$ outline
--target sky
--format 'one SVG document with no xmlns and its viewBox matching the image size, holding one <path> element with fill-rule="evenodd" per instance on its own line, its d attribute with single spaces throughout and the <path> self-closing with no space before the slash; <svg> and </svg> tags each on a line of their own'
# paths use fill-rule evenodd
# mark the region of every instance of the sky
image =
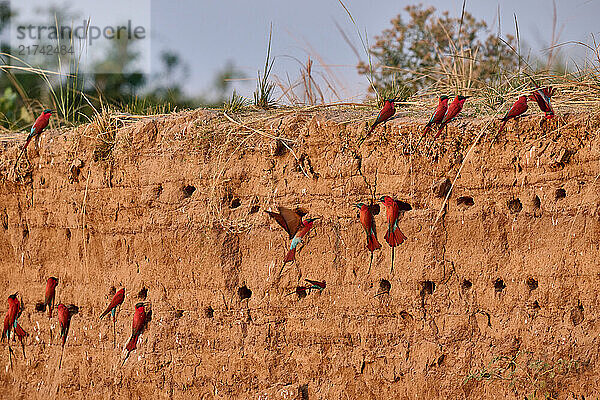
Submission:
<svg viewBox="0 0 600 400">
<path fill-rule="evenodd" d="M 294 58 L 305 61 L 309 55 L 319 55 L 345 87 L 344 98 L 363 98 L 368 82 L 356 72 L 357 56 L 344 40 L 335 23 L 342 28 L 365 59 L 356 29 L 338 0 L 311 0 L 295 1 L 255 0 L 251 2 L 240 0 L 212 1 L 178 0 L 177 2 L 157 1 L 152 2 L 153 54 L 157 54 L 163 46 L 177 50 L 190 67 L 187 89 L 189 93 L 199 93 L 209 87 L 216 72 L 230 59 L 250 78 L 255 78 L 258 71 L 264 64 L 270 24 L 273 23 L 272 53 L 275 57 L 274 73 L 282 80 L 288 74 L 292 81 L 297 77 L 300 65 Z M 498 11 L 500 15 L 502 35 L 515 34 L 514 14 L 516 15 L 523 44 L 530 47 L 533 55 L 541 55 L 551 42 L 553 23 L 552 0 L 467 0 L 466 10 L 485 21 L 493 33 L 498 31 Z M 575 41 L 590 42 L 592 32 L 600 39 L 597 17 L 600 13 L 600 0 L 556 0 L 557 18 L 557 30 L 560 42 Z M 366 32 L 369 42 L 373 43 L 376 35 L 389 26 L 392 18 L 402 12 L 406 5 L 419 3 L 415 1 L 380 0 L 374 1 L 345 0 L 346 5 L 362 32 Z M 460 16 L 463 0 L 422 0 L 424 6 L 432 5 L 439 10 L 448 10 L 452 15 Z M 578 60 L 583 56 L 581 47 L 571 45 L 563 48 L 566 55 Z M 256 81 L 249 80 L 238 84 L 243 92 L 251 93 Z"/>
<path fill-rule="evenodd" d="M 170 50 L 178 52 L 187 67 L 187 77 L 177 76 L 183 83 L 184 90 L 191 95 L 208 94 L 216 73 L 228 62 L 233 62 L 249 79 L 235 82 L 236 89 L 244 95 L 250 95 L 256 84 L 256 73 L 264 67 L 269 30 L 272 23 L 272 54 L 275 59 L 273 72 L 277 79 L 294 81 L 299 75 L 300 62 L 305 62 L 310 55 L 315 62 L 315 74 L 330 72 L 341 98 L 345 100 L 358 100 L 363 98 L 368 84 L 365 77 L 359 75 L 355 69 L 360 57 L 366 58 L 356 28 L 338 0 L 305 0 L 301 1 L 269 0 L 152 0 L 135 0 L 147 4 L 141 8 L 150 9 L 150 65 L 153 72 L 158 69 L 161 51 Z M 467 0 L 465 8 L 477 18 L 486 21 L 491 32 L 498 32 L 498 15 L 501 22 L 501 35 L 515 34 L 514 15 L 517 17 L 522 45 L 531 48 L 532 56 L 542 56 L 551 41 L 553 25 L 553 0 Z M 558 42 L 579 41 L 591 43 L 591 33 L 600 39 L 600 25 L 596 21 L 600 11 L 600 0 L 556 0 Z M 403 11 L 404 7 L 420 1 L 377 0 L 373 1 L 343 0 L 362 32 L 372 44 L 376 35 L 390 26 L 390 20 Z M 107 7 L 106 2 L 86 1 L 84 13 L 90 13 L 93 20 L 101 20 L 121 5 Z M 463 0 L 421 0 L 424 6 L 432 5 L 440 11 L 448 10 L 452 16 L 460 16 Z M 580 62 L 584 55 L 581 46 L 569 45 L 562 48 L 566 59 Z M 12 3 L 27 7 L 37 1 L 49 5 L 48 0 L 20 0 Z M 339 31 L 338 25 L 359 51 L 358 56 L 345 41 Z M 59 5 L 70 1 L 65 0 L 52 3 Z"/>
</svg>

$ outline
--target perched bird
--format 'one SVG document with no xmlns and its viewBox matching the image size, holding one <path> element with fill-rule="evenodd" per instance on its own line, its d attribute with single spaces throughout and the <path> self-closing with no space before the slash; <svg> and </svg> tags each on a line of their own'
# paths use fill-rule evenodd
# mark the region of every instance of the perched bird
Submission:
<svg viewBox="0 0 600 400">
<path fill-rule="evenodd" d="M 302 219 L 306 213 L 305 211 L 299 208 L 293 210 L 283 207 L 279 206 L 278 208 L 279 214 L 271 211 L 266 211 L 288 234 L 290 239 L 294 238 L 295 235 L 299 229 L 303 224 Z"/>
<path fill-rule="evenodd" d="M 438 105 L 426 126 L 423 135 L 426 135 L 434 124 L 440 124 L 443 120 L 445 115 L 448 108 L 448 103 L 449 97 L 445 95 L 440 96 Z"/>
<path fill-rule="evenodd" d="M 54 277 L 48 278 L 45 292 L 44 309 L 48 308 L 48 318 L 52 318 L 52 311 L 54 306 L 55 294 L 55 290 L 58 284 L 58 278 Z"/>
<path fill-rule="evenodd" d="M 318 218 L 310 218 L 303 222 L 300 228 L 294 236 L 291 243 L 290 248 L 286 255 L 284 259 L 284 264 L 295 260 L 295 255 L 297 247 L 302 241 L 303 237 L 309 232 L 312 227 L 314 222 Z"/>
<path fill-rule="evenodd" d="M 4 321 L 3 331 L 2 336 L 2 341 L 6 336 L 6 339 L 10 339 L 10 334 L 12 329 L 16 326 L 18 317 L 20 314 L 22 308 L 21 304 L 17 298 L 18 291 L 17 293 L 13 294 L 8 297 L 8 311 Z"/>
<path fill-rule="evenodd" d="M 42 133 L 43 130 L 48 126 L 49 120 L 51 116 L 54 111 L 47 108 L 36 120 L 33 125 L 25 143 L 18 157 L 17 157 L 15 165 L 17 165 L 18 161 L 25 151 L 31 140 L 36 136 Z"/>
<path fill-rule="evenodd" d="M 436 139 L 440 135 L 445 126 L 457 116 L 461 111 L 466 100 L 470 96 L 465 96 L 457 95 L 448 107 L 447 112 L 440 124 L 439 129 L 435 137 Z"/>
<path fill-rule="evenodd" d="M 407 238 L 401 231 L 398 226 L 398 219 L 400 215 L 400 204 L 389 196 L 383 196 L 379 199 L 386 207 L 386 213 L 388 225 L 388 228 L 384 238 L 392 249 L 391 264 L 391 271 L 393 271 L 394 249 L 397 246 L 403 243 Z"/>
<path fill-rule="evenodd" d="M 360 221 L 364 229 L 367 236 L 367 248 L 372 252 L 376 250 L 381 248 L 381 246 L 377 239 L 376 234 L 374 220 L 372 211 L 371 207 L 363 203 L 360 203 L 355 206 L 360 210 Z"/>
<path fill-rule="evenodd" d="M 110 312 L 111 312 L 113 324 L 113 348 L 116 347 L 116 312 L 117 308 L 123 303 L 125 295 L 125 289 L 123 288 L 116 292 L 108 306 L 106 310 L 100 315 L 100 319 L 101 319 Z"/>
<path fill-rule="evenodd" d="M 14 327 L 16 336 L 19 338 L 22 348 L 24 358 L 26 358 L 25 351 L 25 347 L 24 338 L 28 336 L 29 334 L 22 328 L 18 322 L 17 322 Z"/>
<path fill-rule="evenodd" d="M 536 88 L 529 97 L 530 100 L 534 100 L 538 105 L 541 111 L 545 112 L 545 116 L 548 120 L 554 116 L 554 111 L 550 103 L 550 99 L 554 93 L 554 89 L 552 87 L 544 88 L 540 88 L 536 86 Z"/>
<path fill-rule="evenodd" d="M 62 363 L 62 357 L 64 349 L 70 326 L 72 316 L 79 312 L 79 308 L 73 304 L 66 306 L 62 303 L 57 306 L 57 310 L 59 322 L 60 330 L 60 337 L 62 338 L 61 349 L 61 354 L 59 364 L 59 370 Z"/>
<path fill-rule="evenodd" d="M 317 290 L 321 291 L 325 289 L 326 287 L 326 282 L 324 281 L 316 281 L 308 279 L 306 279 L 304 280 L 310 284 L 307 289 L 308 289 L 310 293 L 310 290 Z"/>
<path fill-rule="evenodd" d="M 501 120 L 503 122 L 500 128 L 498 133 L 502 132 L 508 120 L 513 119 L 518 117 L 526 112 L 528 108 L 527 101 L 527 96 L 520 96 L 507 113 Z"/>
<path fill-rule="evenodd" d="M 142 302 L 135 304 L 135 310 L 133 318 L 132 329 L 132 334 L 129 341 L 126 346 L 127 354 L 122 364 L 123 365 L 129 356 L 131 352 L 137 348 L 137 341 L 140 335 L 143 331 L 145 327 L 146 321 L 146 317 L 145 304 Z"/>
<path fill-rule="evenodd" d="M 115 318 L 116 310 L 118 306 L 119 306 L 123 303 L 125 295 L 125 289 L 123 288 L 116 292 L 113 298 L 109 304 L 106 310 L 101 314 L 99 318 L 101 319 L 110 312 L 114 321 Z"/>
<path fill-rule="evenodd" d="M 395 113 L 395 108 L 394 103 L 395 99 L 384 99 L 384 105 L 370 129 L 368 134 L 371 134 L 375 127 L 380 124 L 385 122 L 391 118 Z"/>
<path fill-rule="evenodd" d="M 381 248 L 381 246 L 377 239 L 376 231 L 372 209 L 373 206 L 369 206 L 363 203 L 360 203 L 355 206 L 360 210 L 360 221 L 364 229 L 366 235 L 367 243 L 367 247 L 371 253 L 370 263 L 368 273 L 370 272 L 373 256 L 374 251 Z"/>
</svg>

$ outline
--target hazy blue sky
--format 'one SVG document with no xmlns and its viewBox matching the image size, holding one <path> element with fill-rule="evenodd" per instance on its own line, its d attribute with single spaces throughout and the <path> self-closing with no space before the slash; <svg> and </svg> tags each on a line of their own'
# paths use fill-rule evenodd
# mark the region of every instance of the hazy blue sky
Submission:
<svg viewBox="0 0 600 400">
<path fill-rule="evenodd" d="M 190 92 L 195 93 L 208 87 L 214 75 L 229 59 L 253 79 L 264 62 L 269 26 L 273 22 L 273 54 L 276 58 L 274 71 L 282 79 L 287 72 L 292 80 L 298 76 L 299 64 L 288 56 L 305 60 L 309 53 L 319 54 L 325 63 L 330 64 L 346 88 L 345 97 L 361 96 L 366 86 L 365 79 L 356 73 L 357 56 L 344 41 L 334 23 L 338 22 L 360 51 L 361 46 L 355 28 L 337 0 L 311 0 L 295 1 L 255 0 L 251 2 L 243 0 L 209 1 L 179 0 L 175 2 L 157 1 L 152 2 L 153 52 L 170 46 L 180 52 L 190 67 L 188 86 Z M 551 40 L 553 21 L 552 0 L 467 0 L 467 10 L 487 22 L 491 31 L 497 32 L 498 9 L 500 13 L 502 35 L 515 33 L 513 13 L 518 17 L 521 39 L 537 53 L 546 48 Z M 600 11 L 600 0 L 557 0 L 557 22 L 561 42 L 576 40 L 589 42 L 593 32 L 600 40 L 598 18 Z M 361 29 L 366 31 L 371 42 L 373 37 L 389 26 L 390 19 L 402 11 L 405 5 L 419 3 L 411 0 L 400 1 L 386 0 L 368 1 L 346 0 L 346 4 Z M 433 5 L 439 10 L 447 10 L 454 15 L 460 15 L 463 0 L 423 0 L 423 5 Z M 255 82 L 250 80 L 245 87 L 248 92 L 253 89 Z M 571 45 L 566 51 L 575 50 Z"/>
<path fill-rule="evenodd" d="M 286 80 L 288 74 L 292 81 L 298 77 L 300 65 L 295 59 L 306 61 L 308 55 L 321 57 L 336 77 L 341 96 L 347 99 L 364 97 L 367 81 L 356 73 L 357 56 L 346 43 L 339 32 L 336 23 L 341 27 L 360 52 L 360 57 L 365 57 L 356 30 L 338 0 L 304 0 L 300 1 L 272 0 L 152 0 L 134 0 L 140 4 L 150 2 L 152 68 L 159 65 L 158 56 L 162 50 L 171 49 L 179 53 L 189 68 L 189 75 L 184 85 L 188 94 L 201 94 L 210 88 L 215 74 L 230 60 L 251 79 L 264 64 L 269 27 L 273 23 L 272 53 L 275 57 L 274 73 L 282 80 Z M 534 56 L 540 55 L 551 40 L 553 21 L 553 0 L 467 0 L 466 10 L 487 22 L 491 32 L 498 32 L 498 11 L 500 15 L 502 36 L 515 33 L 514 14 L 518 19 L 522 43 L 531 47 Z M 560 42 L 575 41 L 591 42 L 591 34 L 599 35 L 600 0 L 556 0 L 557 12 L 557 26 L 560 33 Z M 373 1 L 344 0 L 363 33 L 366 29 L 370 43 L 376 35 L 389 26 L 392 18 L 403 11 L 404 6 L 420 1 L 377 0 Z M 12 5 L 30 8 L 22 12 L 25 17 L 34 14 L 32 4 L 37 3 L 46 6 L 69 3 L 76 5 L 89 4 L 83 14 L 97 21 L 114 14 L 121 16 L 130 9 L 126 0 L 106 0 L 115 4 L 110 6 L 106 1 L 40 0 L 13 0 Z M 423 5 L 432 5 L 441 11 L 448 10 L 452 15 L 460 16 L 462 0 L 422 0 Z M 254 80 L 236 83 L 237 88 L 246 95 L 250 94 L 256 85 Z M 580 60 L 582 55 L 581 47 L 570 46 L 564 48 L 565 54 Z M 315 73 L 323 72 L 321 68 L 316 67 Z"/>
</svg>

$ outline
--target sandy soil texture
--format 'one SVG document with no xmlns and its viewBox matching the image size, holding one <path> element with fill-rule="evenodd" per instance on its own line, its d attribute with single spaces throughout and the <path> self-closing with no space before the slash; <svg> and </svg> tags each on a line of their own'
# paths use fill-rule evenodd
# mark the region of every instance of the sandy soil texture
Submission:
<svg viewBox="0 0 600 400">
<path fill-rule="evenodd" d="M 338 399 L 531 398 L 588 399 L 600 397 L 598 379 L 600 252 L 600 146 L 598 117 L 593 114 L 572 114 L 545 121 L 535 113 L 509 125 L 497 136 L 498 121 L 464 118 L 454 122 L 438 141 L 428 135 L 417 146 L 425 120 L 403 115 L 376 130 L 362 143 L 368 111 L 334 109 L 286 110 L 230 116 L 234 123 L 215 111 L 198 110 L 135 120 L 115 115 L 79 128 L 47 131 L 30 149 L 15 173 L 12 167 L 21 142 L 0 142 L 0 302 L 4 313 L 8 295 L 18 291 L 26 308 L 18 321 L 28 333 L 24 359 L 20 346 L 14 342 L 11 369 L 7 343 L 1 344 L 0 397 L 20 399 L 75 398 Z M 400 227 L 409 239 L 395 250 L 394 271 L 390 272 L 390 249 L 383 239 L 386 226 L 384 211 L 375 217 L 382 249 L 375 252 L 371 272 L 365 238 L 354 203 L 378 198 L 387 194 L 410 205 L 411 210 L 402 213 Z M 264 211 L 279 205 L 306 208 L 309 217 L 320 217 L 294 263 L 281 267 L 289 238 Z M 49 276 L 58 276 L 57 302 L 78 304 L 81 312 L 73 317 L 60 371 L 59 321 L 35 310 Z M 153 315 L 135 350 L 121 368 L 136 302 L 150 302 Z M 98 319 L 115 290 L 126 287 L 126 298 L 116 320 L 116 349 L 111 318 Z M 291 292 L 307 278 L 327 281 L 326 289 L 301 298 Z"/>
</svg>

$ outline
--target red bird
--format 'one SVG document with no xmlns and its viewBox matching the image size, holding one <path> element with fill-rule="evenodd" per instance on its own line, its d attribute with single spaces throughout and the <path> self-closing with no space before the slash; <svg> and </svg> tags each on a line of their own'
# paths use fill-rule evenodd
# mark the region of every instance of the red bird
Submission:
<svg viewBox="0 0 600 400">
<path fill-rule="evenodd" d="M 385 239 L 392 249 L 391 270 L 392 272 L 393 270 L 394 248 L 404 242 L 407 238 L 401 231 L 398 226 L 398 219 L 400 215 L 400 207 L 397 201 L 388 196 L 383 196 L 380 200 L 386 207 L 386 212 L 388 224 L 388 229 L 385 235 Z"/>
<path fill-rule="evenodd" d="M 15 325 L 15 333 L 18 338 L 19 338 L 22 348 L 24 358 L 26 358 L 25 351 L 25 347 L 24 338 L 28 336 L 28 333 L 22 328 L 18 322 Z"/>
<path fill-rule="evenodd" d="M 426 135 L 434 124 L 440 124 L 443 120 L 445 115 L 448 108 L 448 104 L 449 96 L 444 95 L 439 98 L 439 102 L 437 107 L 428 123 L 426 124 L 426 128 L 422 135 Z"/>
<path fill-rule="evenodd" d="M 9 307 L 4 322 L 2 337 L 3 341 L 5 337 L 10 340 L 10 333 L 13 328 L 17 325 L 17 319 L 21 311 L 21 304 L 17 298 L 17 293 L 8 296 L 8 303 Z"/>
<path fill-rule="evenodd" d="M 528 107 L 527 102 L 527 96 L 520 96 L 518 100 L 514 103 L 510 110 L 507 113 L 501 120 L 503 122 L 498 133 L 502 132 L 508 120 L 513 119 L 518 117 L 527 111 Z"/>
<path fill-rule="evenodd" d="M 146 317 L 145 304 L 142 302 L 135 304 L 135 312 L 133 317 L 132 330 L 132 334 L 130 339 L 126 346 L 127 354 L 122 364 L 123 365 L 129 356 L 131 352 L 137 348 L 137 341 L 140 335 L 143 331 L 145 327 L 146 321 Z"/>
<path fill-rule="evenodd" d="M 461 111 L 466 100 L 470 96 L 462 96 L 456 96 L 448 108 L 447 112 L 440 124 L 439 129 L 435 137 L 436 139 L 440 135 L 445 126 L 457 116 Z"/>
<path fill-rule="evenodd" d="M 125 289 L 123 288 L 116 292 L 113 298 L 109 304 L 106 310 L 100 315 L 100 319 L 101 319 L 110 312 L 111 312 L 113 320 L 115 319 L 116 310 L 118 306 L 119 306 L 123 303 L 125 295 Z"/>
<path fill-rule="evenodd" d="M 62 357 L 66 340 L 67 338 L 71 320 L 72 316 L 79 312 L 79 308 L 74 305 L 65 306 L 64 304 L 59 304 L 57 307 L 58 316 L 60 328 L 60 336 L 62 339 L 61 351 L 61 355 L 59 363 L 59 370 L 62 363 Z"/>
<path fill-rule="evenodd" d="M 389 120 L 395 113 L 395 108 L 394 103 L 395 99 L 385 99 L 383 107 L 379 113 L 375 121 L 369 130 L 368 134 L 372 133 L 376 126 Z"/>
<path fill-rule="evenodd" d="M 535 100 L 541 110 L 541 111 L 545 112 L 545 116 L 548 120 L 554 116 L 554 111 L 550 103 L 550 99 L 554 93 L 554 89 L 552 87 L 544 88 L 539 88 L 536 84 L 536 89 L 529 97 L 530 100 Z"/>
<path fill-rule="evenodd" d="M 36 136 L 42 133 L 42 131 L 47 127 L 50 118 L 54 110 L 46 109 L 35 121 L 27 138 L 26 142 L 17 158 L 15 165 L 19 160 L 25 151 L 31 140 Z"/>
<path fill-rule="evenodd" d="M 301 299 L 307 296 L 307 290 L 310 289 L 306 286 L 297 286 L 295 290 L 285 295 L 288 296 L 294 294 L 295 294 Z"/>
<path fill-rule="evenodd" d="M 303 237 L 309 232 L 312 227 L 314 222 L 318 218 L 311 218 L 303 222 L 300 228 L 297 232 L 293 238 L 291 243 L 290 248 L 284 259 L 284 264 L 295 260 L 295 255 L 297 247 L 302 241 Z"/>
<path fill-rule="evenodd" d="M 381 248 L 381 246 L 377 239 L 376 234 L 374 221 L 373 214 L 371 210 L 371 207 L 363 203 L 360 203 L 355 206 L 360 210 L 360 221 L 364 229 L 367 236 L 367 247 L 372 253 L 376 250 Z"/>
<path fill-rule="evenodd" d="M 58 284 L 58 278 L 54 277 L 50 277 L 47 281 L 46 289 L 45 293 L 44 312 L 47 306 L 48 310 L 48 317 L 52 319 L 52 311 L 54 306 L 55 294 L 55 290 Z"/>
</svg>

